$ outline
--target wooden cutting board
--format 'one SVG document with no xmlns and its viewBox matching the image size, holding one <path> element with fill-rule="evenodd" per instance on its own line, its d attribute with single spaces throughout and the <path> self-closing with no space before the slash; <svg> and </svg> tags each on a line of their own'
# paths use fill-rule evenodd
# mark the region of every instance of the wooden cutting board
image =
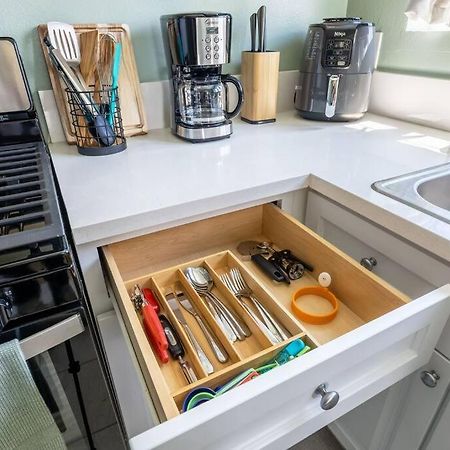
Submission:
<svg viewBox="0 0 450 450">
<path fill-rule="evenodd" d="M 140 87 L 135 58 L 128 25 L 122 24 L 77 24 L 73 25 L 77 35 L 94 30 L 98 30 L 99 34 L 109 33 L 115 36 L 116 40 L 122 44 L 122 56 L 120 68 L 119 83 L 119 100 L 121 109 L 124 131 L 126 137 L 144 134 L 148 133 L 148 127 L 146 119 Z M 56 70 L 49 59 L 47 48 L 43 41 L 47 33 L 47 25 L 43 24 L 38 26 L 39 39 L 49 74 L 51 83 L 66 139 L 69 144 L 75 144 L 76 142 L 73 126 L 70 119 L 69 107 L 65 90 L 65 86 L 61 81 Z"/>
</svg>

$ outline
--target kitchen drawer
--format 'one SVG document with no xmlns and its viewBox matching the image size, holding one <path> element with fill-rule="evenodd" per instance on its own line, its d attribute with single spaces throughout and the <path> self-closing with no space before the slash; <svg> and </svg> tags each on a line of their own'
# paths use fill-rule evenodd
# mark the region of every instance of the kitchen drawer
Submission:
<svg viewBox="0 0 450 450">
<path fill-rule="evenodd" d="M 450 285 L 440 288 L 414 302 L 373 274 L 364 269 L 346 255 L 274 205 L 268 204 L 223 215 L 109 245 L 102 249 L 116 294 L 119 307 L 145 379 L 162 423 L 129 441 L 132 449 L 157 448 L 287 448 L 327 424 L 414 371 L 428 360 L 450 312 Z M 175 375 L 177 367 L 170 363 L 162 367 L 158 362 L 145 336 L 140 319 L 130 300 L 130 292 L 135 283 L 154 288 L 168 317 L 174 319 L 164 307 L 162 287 L 178 282 L 188 289 L 180 269 L 192 263 L 209 266 L 213 272 L 234 264 L 242 265 L 245 275 L 254 286 L 259 285 L 266 304 L 293 336 L 300 336 L 313 347 L 312 351 L 188 412 L 180 414 L 180 406 L 184 395 L 195 386 L 216 386 L 242 370 L 270 359 L 283 345 L 273 346 L 254 330 L 253 340 L 244 348 L 229 349 L 231 362 L 208 377 L 202 372 L 185 336 L 181 332 L 187 351 L 188 358 L 201 380 L 188 386 L 182 377 Z M 242 260 L 236 250 L 238 242 L 249 239 L 270 241 L 278 248 L 288 248 L 314 267 L 314 272 L 287 286 L 271 282 L 251 262 Z M 313 283 L 321 271 L 329 272 L 333 280 L 331 288 L 342 303 L 337 318 L 325 325 L 312 325 L 299 321 L 290 313 L 290 294 L 300 286 Z M 326 383 L 329 389 L 339 392 L 340 400 L 332 410 L 324 411 L 313 391 L 322 383 Z"/>
</svg>

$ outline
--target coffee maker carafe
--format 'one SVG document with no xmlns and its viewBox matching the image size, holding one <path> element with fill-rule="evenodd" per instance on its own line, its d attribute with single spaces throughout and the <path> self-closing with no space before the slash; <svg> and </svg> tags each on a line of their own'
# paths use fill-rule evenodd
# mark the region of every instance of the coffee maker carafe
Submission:
<svg viewBox="0 0 450 450">
<path fill-rule="evenodd" d="M 221 13 L 196 13 L 167 16 L 162 17 L 162 28 L 168 62 L 171 87 L 172 115 L 172 129 L 175 134 L 184 139 L 194 142 L 201 142 L 226 138 L 232 134 L 232 126 L 231 119 L 239 113 L 243 100 L 243 92 L 241 82 L 231 75 L 222 74 L 222 65 L 229 62 L 230 56 L 231 24 L 231 15 Z M 233 85 L 237 92 L 237 104 L 232 111 L 228 111 L 229 84 Z"/>
</svg>

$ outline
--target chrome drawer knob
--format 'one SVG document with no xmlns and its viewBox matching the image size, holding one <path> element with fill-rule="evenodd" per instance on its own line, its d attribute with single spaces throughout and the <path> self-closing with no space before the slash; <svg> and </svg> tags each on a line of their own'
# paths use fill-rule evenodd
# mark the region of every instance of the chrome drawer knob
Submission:
<svg viewBox="0 0 450 450">
<path fill-rule="evenodd" d="M 421 372 L 420 376 L 423 383 L 427 386 L 431 388 L 437 387 L 437 383 L 440 378 L 440 376 L 433 370 L 430 371 L 425 371 Z"/>
<path fill-rule="evenodd" d="M 340 399 L 339 394 L 335 391 L 327 391 L 327 385 L 324 383 L 318 386 L 315 391 L 314 394 L 315 397 L 320 396 L 322 397 L 320 403 L 321 408 L 324 410 L 329 410 L 335 407 Z"/>
<path fill-rule="evenodd" d="M 377 260 L 373 257 L 365 257 L 361 259 L 360 264 L 365 268 L 370 271 L 373 271 L 374 268 L 377 264 Z"/>
</svg>

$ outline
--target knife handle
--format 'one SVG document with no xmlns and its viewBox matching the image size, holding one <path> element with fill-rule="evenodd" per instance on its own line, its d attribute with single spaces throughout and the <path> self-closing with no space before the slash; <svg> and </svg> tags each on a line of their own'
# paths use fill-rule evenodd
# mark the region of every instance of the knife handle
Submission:
<svg viewBox="0 0 450 450">
<path fill-rule="evenodd" d="M 143 295 L 149 306 L 150 306 L 154 309 L 156 313 L 159 313 L 160 309 L 159 304 L 155 297 L 155 296 L 151 290 L 147 288 L 143 288 L 142 291 Z"/>
<path fill-rule="evenodd" d="M 256 254 L 251 256 L 251 260 L 260 267 L 262 271 L 272 279 L 276 281 L 281 282 L 285 281 L 285 278 L 281 272 L 273 263 L 269 261 L 260 254 Z"/>
<path fill-rule="evenodd" d="M 256 51 L 256 45 L 257 25 L 257 15 L 258 14 L 254 13 L 250 15 L 250 22 L 251 42 L 251 51 L 254 52 Z"/>
<path fill-rule="evenodd" d="M 259 43 L 258 50 L 260 52 L 265 52 L 265 40 L 266 30 L 265 32 L 266 24 L 266 8 L 265 6 L 261 6 L 257 12 L 258 24 Z"/>
<path fill-rule="evenodd" d="M 168 342 L 164 331 L 160 321 L 155 311 L 152 307 L 148 305 L 144 305 L 141 311 L 143 322 L 145 332 L 154 349 L 162 363 L 166 363 L 169 361 L 168 346 Z"/>
<path fill-rule="evenodd" d="M 196 352 L 202 366 L 205 371 L 208 375 L 214 372 L 214 369 L 211 363 L 200 344 L 191 330 L 187 323 L 184 323 L 183 326 L 188 337 Z"/>
<path fill-rule="evenodd" d="M 178 360 L 180 357 L 183 358 L 185 354 L 185 352 L 180 339 L 176 331 L 172 326 L 168 319 L 164 315 L 160 314 L 159 318 L 167 340 L 168 344 L 168 349 L 173 359 Z"/>
<path fill-rule="evenodd" d="M 203 333 L 208 342 L 211 349 L 214 353 L 216 357 L 219 362 L 224 363 L 228 361 L 229 357 L 227 353 L 220 343 L 216 341 L 216 340 L 210 331 L 207 326 L 203 321 L 197 313 L 195 318 Z"/>
</svg>

